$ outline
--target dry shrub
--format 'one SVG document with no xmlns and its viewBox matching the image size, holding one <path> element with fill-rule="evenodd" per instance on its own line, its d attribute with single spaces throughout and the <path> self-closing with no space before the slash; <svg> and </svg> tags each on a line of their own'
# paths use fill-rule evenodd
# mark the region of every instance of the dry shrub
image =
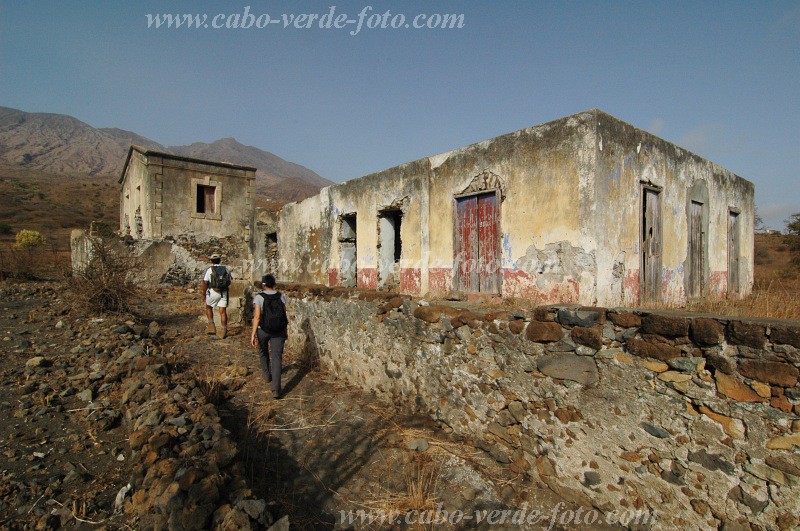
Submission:
<svg viewBox="0 0 800 531">
<path fill-rule="evenodd" d="M 140 297 L 140 290 L 134 278 L 140 267 L 137 259 L 115 240 L 107 238 L 93 237 L 90 241 L 90 259 L 84 267 L 73 271 L 67 279 L 67 288 L 75 299 L 90 311 L 102 313 L 116 313 L 130 311 L 132 304 Z"/>
</svg>

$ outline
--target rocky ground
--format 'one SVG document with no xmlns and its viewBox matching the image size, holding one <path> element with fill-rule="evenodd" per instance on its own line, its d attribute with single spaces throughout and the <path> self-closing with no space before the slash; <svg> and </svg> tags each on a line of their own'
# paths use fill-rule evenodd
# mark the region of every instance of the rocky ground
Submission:
<svg viewBox="0 0 800 531">
<path fill-rule="evenodd" d="M 475 448 L 449 439 L 426 420 L 413 417 L 357 389 L 346 387 L 299 356 L 294 340 L 287 344 L 284 399 L 272 400 L 259 372 L 257 355 L 249 345 L 249 331 L 236 330 L 225 340 L 203 334 L 199 296 L 179 288 L 148 293 L 148 300 L 129 316 L 99 317 L 80 315 L 54 285 L 45 284 L 1 285 L 0 337 L 3 357 L 0 366 L 0 458 L 3 463 L 0 490 L 0 527 L 9 529 L 73 527 L 196 528 L 215 526 L 225 529 L 284 527 L 307 529 L 352 527 L 341 520 L 352 511 L 372 511 L 373 522 L 353 521 L 354 528 L 396 528 L 379 518 L 427 508 L 423 516 L 464 513 L 460 527 L 487 527 L 475 521 L 488 511 L 523 508 L 549 514 L 560 501 L 554 494 L 526 483 L 513 465 L 502 465 Z"/>
</svg>

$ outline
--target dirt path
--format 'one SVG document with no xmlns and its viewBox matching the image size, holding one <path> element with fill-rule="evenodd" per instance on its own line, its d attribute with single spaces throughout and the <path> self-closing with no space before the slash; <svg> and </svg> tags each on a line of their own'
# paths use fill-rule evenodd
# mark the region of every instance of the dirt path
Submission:
<svg viewBox="0 0 800 531">
<path fill-rule="evenodd" d="M 520 475 L 471 446 L 450 439 L 425 418 L 408 415 L 355 388 L 342 386 L 329 373 L 302 364 L 295 346 L 300 342 L 289 340 L 284 360 L 284 398 L 273 400 L 260 373 L 257 355 L 249 344 L 249 331 L 233 329 L 224 341 L 204 334 L 196 296 L 174 292 L 155 301 L 153 318 L 162 323 L 168 336 L 180 331 L 191 337 L 176 344 L 190 354 L 200 379 L 221 383 L 224 397 L 218 405 L 226 427 L 235 435 L 255 496 L 278 502 L 281 514 L 289 514 L 292 525 L 301 528 L 348 528 L 342 521 L 352 511 L 371 511 L 376 520 L 371 524 L 352 522 L 356 528 L 386 527 L 387 521 L 380 525 L 381 515 L 403 514 L 412 509 L 430 510 L 422 516 L 433 517 L 463 513 L 460 527 L 479 528 L 488 526 L 475 521 L 493 511 L 527 508 L 549 513 L 561 501 L 552 491 L 535 488 Z M 502 529 L 507 526 L 494 524 L 491 529 Z"/>
<path fill-rule="evenodd" d="M 358 389 L 341 385 L 329 373 L 303 364 L 295 347 L 301 342 L 289 340 L 285 357 L 284 398 L 274 401 L 261 375 L 256 352 L 250 347 L 248 331 L 235 330 L 225 341 L 205 334 L 198 297 L 178 289 L 154 291 L 138 310 L 137 323 L 158 322 L 160 349 L 186 355 L 197 378 L 218 391 L 217 405 L 223 424 L 235 439 L 253 496 L 269 501 L 268 509 L 276 519 L 289 514 L 292 529 L 383 529 L 428 527 L 388 519 L 408 514 L 412 523 L 453 518 L 459 528 L 520 529 L 510 522 L 514 509 L 537 510 L 547 515 L 561 502 L 551 491 L 536 488 L 506 465 L 499 464 L 482 451 L 444 435 L 427 417 L 412 416 Z M 139 326 L 120 318 L 99 319 L 66 315 L 70 308 L 50 286 L 5 287 L 0 324 L 3 358 L 0 367 L 0 528 L 93 527 L 93 523 L 119 529 L 128 523 L 128 516 L 114 513 L 114 496 L 131 478 L 129 435 L 119 404 L 118 386 L 125 373 L 104 363 L 137 342 L 134 331 Z M 486 518 L 497 519 L 490 527 Z"/>
</svg>

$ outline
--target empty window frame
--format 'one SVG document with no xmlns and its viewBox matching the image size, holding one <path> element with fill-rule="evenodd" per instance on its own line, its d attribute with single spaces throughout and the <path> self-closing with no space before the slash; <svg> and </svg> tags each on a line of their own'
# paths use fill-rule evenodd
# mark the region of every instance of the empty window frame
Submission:
<svg viewBox="0 0 800 531">
<path fill-rule="evenodd" d="M 196 212 L 202 214 L 215 214 L 216 204 L 216 187 L 213 186 L 197 184 L 196 203 Z"/>
</svg>

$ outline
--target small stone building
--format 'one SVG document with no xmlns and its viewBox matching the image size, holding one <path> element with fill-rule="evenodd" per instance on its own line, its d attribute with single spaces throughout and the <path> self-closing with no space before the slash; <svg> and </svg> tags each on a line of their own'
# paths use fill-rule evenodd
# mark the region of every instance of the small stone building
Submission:
<svg viewBox="0 0 800 531">
<path fill-rule="evenodd" d="M 137 146 L 131 146 L 121 174 L 120 219 L 120 232 L 136 239 L 156 240 L 171 236 L 192 234 L 205 237 L 222 238 L 237 236 L 248 242 L 253 221 L 255 168 L 227 163 L 202 160 L 150 150 Z"/>
<path fill-rule="evenodd" d="M 598 110 L 591 110 L 386 170 L 323 189 L 319 195 L 283 207 L 280 219 L 280 276 L 283 281 L 394 290 L 409 294 L 444 294 L 455 290 L 479 296 L 521 297 L 540 303 L 578 303 L 587 305 L 626 306 L 657 302 L 681 304 L 694 297 L 742 296 L 750 292 L 753 279 L 753 185 L 720 166 Z"/>
</svg>

